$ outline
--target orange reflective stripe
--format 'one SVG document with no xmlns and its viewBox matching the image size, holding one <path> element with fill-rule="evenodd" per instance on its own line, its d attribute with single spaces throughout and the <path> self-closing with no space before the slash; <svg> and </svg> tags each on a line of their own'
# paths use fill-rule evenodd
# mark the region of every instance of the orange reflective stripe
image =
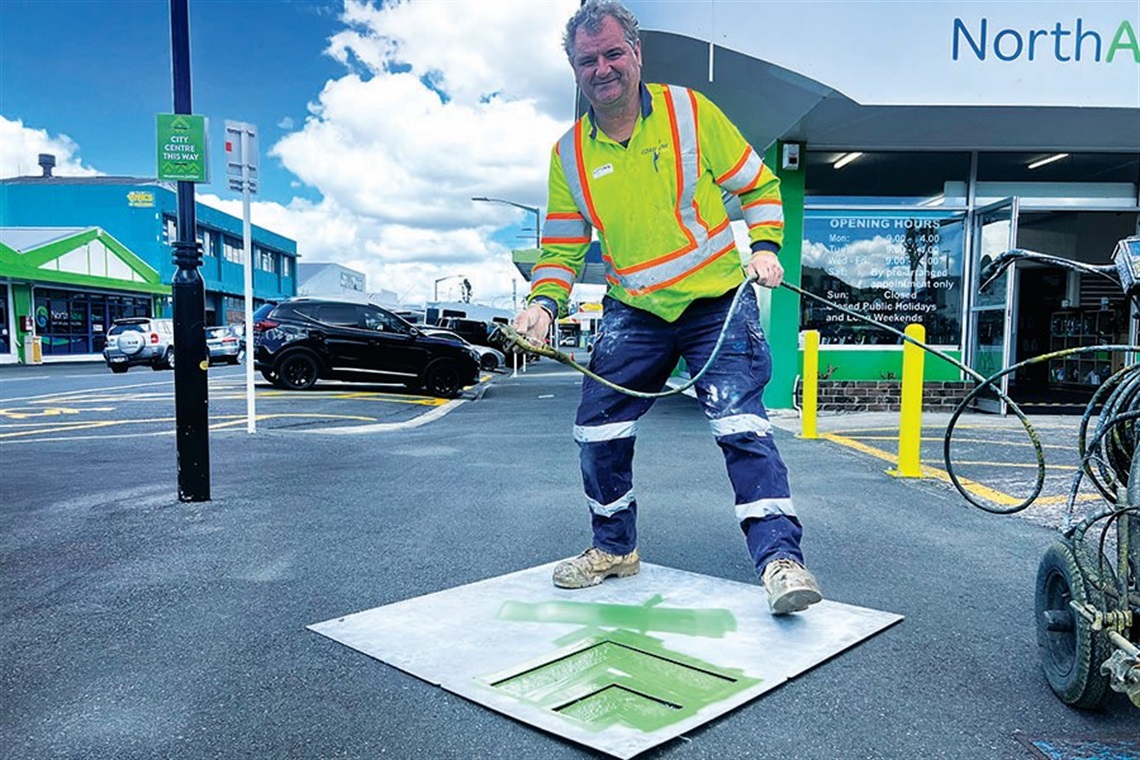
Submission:
<svg viewBox="0 0 1140 760">
<path fill-rule="evenodd" d="M 737 163 L 729 170 L 720 176 L 715 178 L 715 183 L 719 185 L 723 184 L 725 180 L 733 175 L 743 167 L 749 158 L 750 149 L 746 149 L 741 156 Z"/>
<path fill-rule="evenodd" d="M 560 279 L 554 278 L 546 278 L 535 280 L 532 285 L 532 291 L 537 288 L 545 284 L 555 284 L 569 293 L 572 288 L 572 286 Z"/>
<path fill-rule="evenodd" d="M 550 244 L 554 245 L 559 244 L 577 244 L 590 243 L 591 239 L 589 235 L 582 237 L 561 238 L 557 237 L 541 237 L 541 244 Z"/>
<path fill-rule="evenodd" d="M 681 205 L 686 184 L 682 162 L 685 145 L 681 140 L 675 106 L 670 88 L 665 88 L 663 92 L 668 114 L 671 134 L 675 148 L 674 155 L 676 190 L 676 201 L 674 209 L 674 215 L 678 225 L 689 242 L 688 246 L 661 257 L 656 261 L 667 261 L 696 247 L 697 241 L 688 226 L 682 218 Z"/>
<path fill-rule="evenodd" d="M 600 233 L 604 232 L 604 227 L 594 205 L 586 174 L 585 161 L 582 140 L 585 125 L 583 120 L 580 125 L 575 127 L 574 138 L 578 179 L 587 208 L 585 210 L 589 217 L 592 224 Z"/>
<path fill-rule="evenodd" d="M 714 262 L 727 253 L 736 251 L 736 245 L 734 240 L 719 251 L 703 260 L 696 266 L 668 280 L 661 282 L 635 290 L 626 291 L 633 295 L 642 295 L 666 288 L 688 277 Z"/>
</svg>

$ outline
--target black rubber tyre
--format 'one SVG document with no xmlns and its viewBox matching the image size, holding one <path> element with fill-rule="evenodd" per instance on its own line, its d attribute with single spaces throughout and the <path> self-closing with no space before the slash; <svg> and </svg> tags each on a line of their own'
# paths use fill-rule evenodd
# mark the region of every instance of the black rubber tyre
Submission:
<svg viewBox="0 0 1140 760">
<path fill-rule="evenodd" d="M 125 364 L 110 364 L 109 367 L 112 373 L 120 374 L 128 372 L 129 366 Z"/>
<path fill-rule="evenodd" d="M 168 348 L 163 355 L 163 356 L 155 360 L 151 367 L 154 371 L 160 371 L 166 369 L 173 369 L 175 361 L 172 348 Z"/>
<path fill-rule="evenodd" d="M 306 390 L 312 388 L 318 380 L 320 372 L 320 364 L 316 357 L 304 350 L 295 350 L 282 357 L 275 366 L 275 374 L 277 379 L 274 383 L 290 390 Z"/>
<path fill-rule="evenodd" d="M 260 371 L 263 378 L 276 388 L 283 389 L 287 389 L 280 379 L 276 372 L 264 369 Z"/>
<path fill-rule="evenodd" d="M 449 359 L 437 359 L 428 365 L 425 371 L 423 385 L 426 392 L 431 395 L 444 398 L 456 398 L 462 390 L 462 385 L 459 368 L 456 362 Z"/>
<path fill-rule="evenodd" d="M 497 369 L 499 364 L 497 357 L 492 354 L 488 354 L 481 357 L 480 364 L 481 371 L 493 371 Z"/>
<path fill-rule="evenodd" d="M 1068 602 L 1089 603 L 1103 610 L 1104 598 L 1097 585 L 1097 564 L 1090 552 L 1069 542 L 1059 542 L 1050 546 L 1040 563 L 1037 576 L 1035 602 L 1037 636 L 1045 678 L 1057 697 L 1072 707 L 1090 709 L 1099 705 L 1108 690 L 1108 677 L 1100 674 L 1100 666 L 1111 654 L 1109 642 L 1102 635 L 1093 631 L 1086 620 L 1071 609 Z"/>
</svg>

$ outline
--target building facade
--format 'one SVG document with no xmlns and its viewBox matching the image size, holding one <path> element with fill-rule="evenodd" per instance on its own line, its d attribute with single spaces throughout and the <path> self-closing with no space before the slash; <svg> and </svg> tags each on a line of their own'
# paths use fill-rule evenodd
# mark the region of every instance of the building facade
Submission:
<svg viewBox="0 0 1140 760">
<path fill-rule="evenodd" d="M 177 238 L 177 194 L 171 184 L 143 178 L 117 177 L 42 177 L 0 179 L 0 227 L 9 230 L 57 230 L 42 236 L 44 240 L 92 229 L 98 230 L 97 243 L 124 256 L 122 260 L 136 259 L 154 271 L 165 292 L 153 292 L 152 316 L 170 316 L 169 284 L 175 271 L 171 245 Z M 206 322 L 210 326 L 244 321 L 244 245 L 241 219 L 198 203 L 196 207 L 196 236 L 202 250 L 201 275 L 204 281 Z M 3 302 L 11 336 L 5 353 L 0 345 L 0 356 L 20 356 L 17 344 L 22 344 L 20 316 L 31 316 L 20 309 L 28 305 L 16 302 L 16 282 L 30 289 L 29 303 L 50 289 L 52 302 L 79 302 L 94 295 L 122 294 L 121 282 L 103 282 L 97 270 L 82 282 L 61 283 L 40 276 L 36 269 L 15 271 L 15 263 L 28 258 L 29 251 L 12 248 L 0 269 L 0 284 L 6 285 Z M 253 296 L 255 306 L 296 295 L 297 249 L 295 241 L 257 226 L 252 226 Z M 42 341 L 44 359 L 60 355 L 79 356 L 82 341 L 66 342 Z M 108 323 L 88 319 L 86 346 L 93 355 L 100 351 L 98 332 Z M 15 236 L 26 245 L 37 242 L 35 234 Z"/>
<path fill-rule="evenodd" d="M 899 329 L 914 321 L 925 325 L 927 340 L 987 376 L 1026 358 L 1074 345 L 1129 341 L 1131 322 L 1120 290 L 1106 279 L 1035 262 L 1021 262 L 983 290 L 980 274 L 985 261 L 1015 247 L 1099 265 L 1109 263 L 1118 240 L 1140 233 L 1140 7 L 1132 1 L 1098 0 L 1068 6 L 1003 1 L 984 3 L 811 2 L 719 3 L 709 0 L 663 3 L 627 0 L 642 24 L 643 79 L 688 86 L 705 93 L 723 109 L 781 178 L 785 204 L 785 244 L 781 256 L 788 281 Z M 770 407 L 790 407 L 801 366 L 799 340 L 804 329 L 821 333 L 820 368 L 832 380 L 896 380 L 901 372 L 901 346 L 898 337 L 785 289 L 764 292 L 762 319 L 774 351 L 775 373 L 765 398 Z M 1042 362 L 1008 379 L 1015 397 L 1087 396 L 1123 358 L 1089 353 L 1081 361 Z M 958 368 L 928 356 L 925 373 L 930 380 L 964 380 Z"/>
</svg>

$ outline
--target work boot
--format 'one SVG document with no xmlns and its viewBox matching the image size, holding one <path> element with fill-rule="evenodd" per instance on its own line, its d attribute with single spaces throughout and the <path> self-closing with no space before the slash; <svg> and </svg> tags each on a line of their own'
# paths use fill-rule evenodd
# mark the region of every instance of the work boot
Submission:
<svg viewBox="0 0 1140 760">
<path fill-rule="evenodd" d="M 768 596 L 769 605 L 773 615 L 782 615 L 802 611 L 810 605 L 821 601 L 822 595 L 819 585 L 813 574 L 796 561 L 789 559 L 778 559 L 771 562 L 765 567 L 762 577 L 762 583 Z"/>
<path fill-rule="evenodd" d="M 560 588 L 573 589 L 589 587 L 600 584 L 605 578 L 612 576 L 625 577 L 639 573 L 639 556 L 636 548 L 628 555 L 616 555 L 591 547 L 578 556 L 558 563 L 553 572 L 553 584 Z"/>
</svg>

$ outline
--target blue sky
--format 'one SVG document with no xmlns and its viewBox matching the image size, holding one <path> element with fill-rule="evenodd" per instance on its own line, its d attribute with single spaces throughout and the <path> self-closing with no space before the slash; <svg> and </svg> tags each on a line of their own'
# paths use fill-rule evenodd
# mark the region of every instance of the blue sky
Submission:
<svg viewBox="0 0 1140 760">
<path fill-rule="evenodd" d="M 22 119 L 26 125 L 66 134 L 80 146 L 83 162 L 107 174 L 152 176 L 154 172 L 154 113 L 172 111 L 169 5 L 165 0 L 4 0 L 0 5 L 0 46 L 5 50 L 1 74 L 3 115 Z M 198 0 L 190 3 L 194 111 L 210 115 L 215 177 L 221 164 L 218 141 L 225 118 L 257 123 L 263 145 L 270 145 L 289 131 L 279 124 L 303 125 L 308 101 L 315 99 L 325 81 L 343 73 L 344 67 L 322 52 L 339 27 L 340 3 L 329 0 Z M 263 197 L 285 202 L 298 193 L 315 198 L 315 188 L 291 187 L 292 178 L 285 171 L 265 171 Z"/>
<path fill-rule="evenodd" d="M 572 121 L 573 78 L 560 47 L 560 32 L 578 0 L 412 0 L 390 4 L 361 0 L 189 0 L 194 112 L 210 118 L 212 184 L 198 186 L 199 200 L 240 215 L 240 198 L 225 187 L 222 131 L 226 118 L 258 126 L 261 151 L 261 191 L 255 198 L 253 222 L 295 238 L 305 261 L 337 261 L 367 273 L 369 290 L 394 290 L 404 301 L 424 300 L 435 278 L 461 271 L 473 282 L 476 299 L 487 301 L 509 294 L 515 277 L 508 248 L 526 246 L 530 216 L 509 206 L 470 202 L 471 196 L 491 196 L 543 207 L 550 147 Z M 56 153 L 58 175 L 92 174 L 153 176 L 155 172 L 155 113 L 172 112 L 169 6 L 166 0 L 0 0 L 0 175 L 37 174 L 36 153 Z"/>
</svg>

